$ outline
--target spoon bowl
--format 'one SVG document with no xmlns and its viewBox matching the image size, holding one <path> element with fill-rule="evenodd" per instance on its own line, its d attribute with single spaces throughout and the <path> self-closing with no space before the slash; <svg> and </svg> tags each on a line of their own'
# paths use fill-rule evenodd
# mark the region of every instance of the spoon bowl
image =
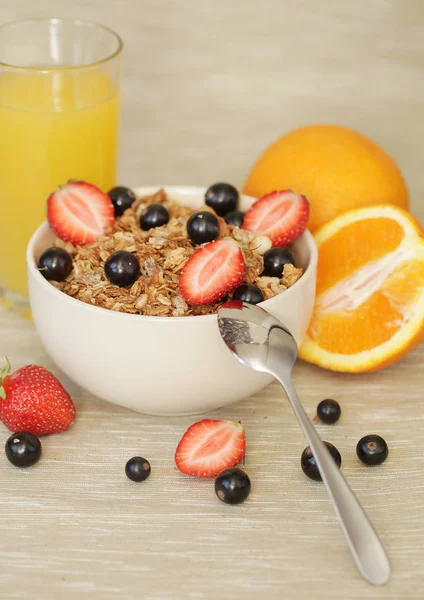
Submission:
<svg viewBox="0 0 424 600">
<path fill-rule="evenodd" d="M 284 358 L 284 367 L 290 371 L 297 359 L 298 351 L 296 341 L 290 332 L 281 322 L 259 306 L 233 300 L 223 305 L 218 314 L 218 325 L 222 338 L 237 359 L 242 363 L 258 371 L 265 372 L 275 376 L 274 369 L 276 362 L 281 368 L 281 358 Z"/>
</svg>

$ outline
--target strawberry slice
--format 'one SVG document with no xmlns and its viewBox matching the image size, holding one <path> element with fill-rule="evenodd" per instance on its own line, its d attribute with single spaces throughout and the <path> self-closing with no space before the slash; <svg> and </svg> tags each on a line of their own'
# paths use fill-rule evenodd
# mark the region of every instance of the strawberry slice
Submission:
<svg viewBox="0 0 424 600">
<path fill-rule="evenodd" d="M 223 420 L 213 420 L 205 419 L 190 426 L 179 443 L 175 455 L 175 462 L 178 469 L 184 474 L 200 477 L 214 477 L 226 469 L 236 466 L 245 454 L 246 441 L 243 426 L 239 423 Z"/>
<path fill-rule="evenodd" d="M 83 181 L 71 181 L 49 196 L 47 203 L 47 216 L 49 224 L 54 231 L 62 240 L 70 242 L 75 245 L 84 245 L 94 242 L 105 233 L 106 228 L 112 226 L 114 221 L 114 208 L 111 199 L 97 187 Z"/>
<path fill-rule="evenodd" d="M 275 191 L 264 196 L 257 200 L 246 213 L 243 222 L 242 228 L 255 233 L 268 236 L 272 241 L 274 247 L 284 247 L 298 238 L 305 230 L 308 222 L 310 209 L 309 204 L 306 198 L 289 190 L 284 191 Z"/>
<path fill-rule="evenodd" d="M 242 253 L 237 243 L 230 238 L 211 242 L 195 251 L 183 268 L 179 281 L 180 292 L 187 302 L 194 305 L 201 305 L 218 301 L 241 284 L 244 278 L 246 267 Z"/>
</svg>

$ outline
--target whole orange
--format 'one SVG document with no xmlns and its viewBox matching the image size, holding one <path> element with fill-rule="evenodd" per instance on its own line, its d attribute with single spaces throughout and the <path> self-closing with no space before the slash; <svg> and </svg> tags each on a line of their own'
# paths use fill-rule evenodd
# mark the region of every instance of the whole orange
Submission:
<svg viewBox="0 0 424 600">
<path fill-rule="evenodd" d="M 253 166 L 244 187 L 244 192 L 256 198 L 277 189 L 288 189 L 306 196 L 311 206 L 309 227 L 312 232 L 339 215 L 351 209 L 381 204 L 391 204 L 408 209 L 408 193 L 405 182 L 398 167 L 392 158 L 379 146 L 364 136 L 347 127 L 331 125 L 309 125 L 291 131 L 278 139 L 266 149 Z"/>
</svg>

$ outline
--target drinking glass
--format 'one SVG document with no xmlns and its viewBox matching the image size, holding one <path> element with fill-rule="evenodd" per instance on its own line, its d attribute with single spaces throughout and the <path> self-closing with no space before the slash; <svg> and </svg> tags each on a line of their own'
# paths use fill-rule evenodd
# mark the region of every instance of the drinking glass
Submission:
<svg viewBox="0 0 424 600">
<path fill-rule="evenodd" d="M 3 298 L 25 301 L 27 294 L 25 252 L 30 236 L 45 218 L 46 202 L 50 193 L 71 179 L 85 180 L 96 185 L 106 192 L 115 185 L 118 137 L 121 40 L 112 30 L 97 24 L 75 20 L 43 19 L 10 23 L 0 27 L 0 285 L 3 291 Z"/>
</svg>

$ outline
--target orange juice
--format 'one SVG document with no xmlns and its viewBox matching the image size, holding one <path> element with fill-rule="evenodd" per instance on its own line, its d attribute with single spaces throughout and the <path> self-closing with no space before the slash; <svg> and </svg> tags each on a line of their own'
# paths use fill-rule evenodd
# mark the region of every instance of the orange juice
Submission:
<svg viewBox="0 0 424 600">
<path fill-rule="evenodd" d="M 57 71 L 43 74 L 39 72 L 0 72 L 0 286 L 25 297 L 27 293 L 25 258 L 25 249 L 31 235 L 39 224 L 45 219 L 46 200 L 49 194 L 69 179 L 79 179 L 88 181 L 107 191 L 115 185 L 119 100 L 111 77 L 98 70 Z"/>
</svg>

